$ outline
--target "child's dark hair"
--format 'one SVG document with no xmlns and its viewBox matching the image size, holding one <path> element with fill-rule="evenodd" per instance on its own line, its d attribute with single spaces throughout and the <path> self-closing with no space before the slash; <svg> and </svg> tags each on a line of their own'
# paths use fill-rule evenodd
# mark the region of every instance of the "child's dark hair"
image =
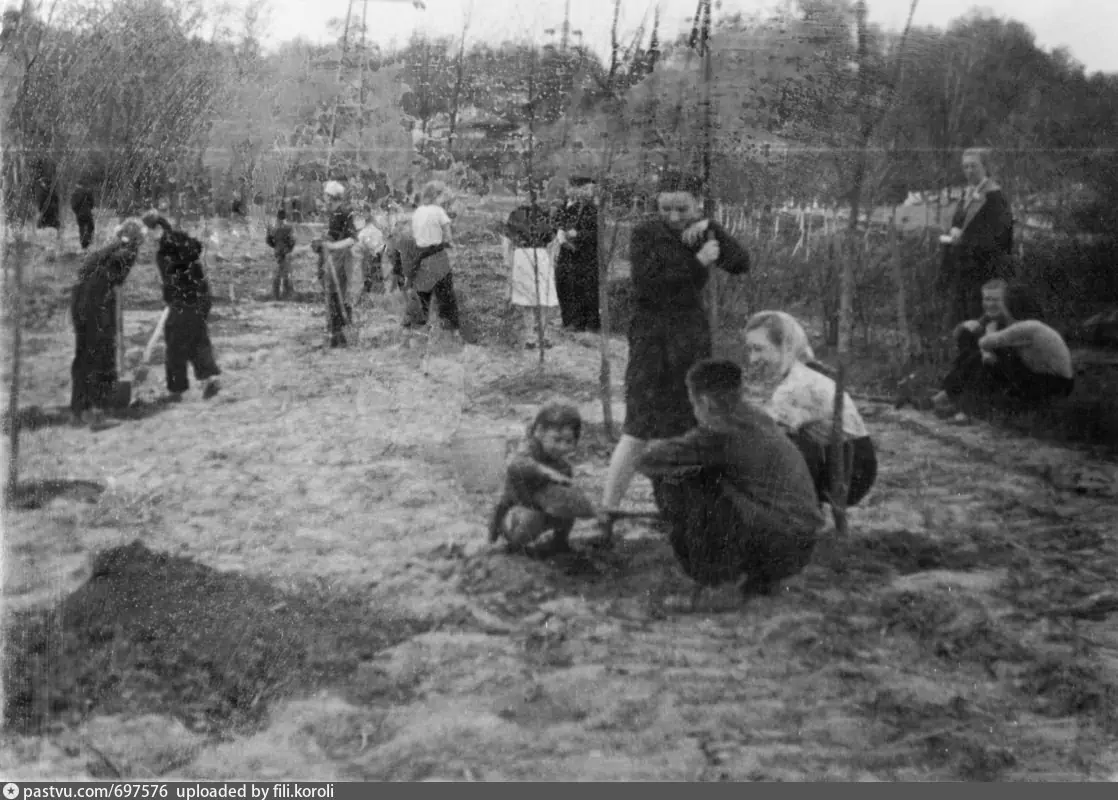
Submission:
<svg viewBox="0 0 1118 800">
<path fill-rule="evenodd" d="M 576 441 L 581 438 L 582 423 L 581 416 L 577 408 L 571 405 L 557 402 L 552 402 L 543 406 L 536 415 L 528 430 L 528 435 L 534 437 L 539 429 L 556 430 L 573 429 Z"/>
<path fill-rule="evenodd" d="M 286 211 L 283 209 L 279 209 L 276 214 L 276 219 L 279 221 L 284 221 L 286 218 Z"/>
<path fill-rule="evenodd" d="M 686 382 L 694 395 L 713 399 L 720 406 L 727 409 L 731 408 L 739 402 L 743 386 L 743 372 L 739 365 L 732 361 L 723 359 L 705 359 L 693 365 L 687 373 Z"/>
</svg>

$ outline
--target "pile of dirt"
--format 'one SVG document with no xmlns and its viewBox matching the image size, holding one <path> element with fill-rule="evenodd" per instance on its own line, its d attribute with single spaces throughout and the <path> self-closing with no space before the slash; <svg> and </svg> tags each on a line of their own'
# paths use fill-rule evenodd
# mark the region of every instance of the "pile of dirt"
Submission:
<svg viewBox="0 0 1118 800">
<path fill-rule="evenodd" d="M 5 724 L 28 733 L 56 723 L 75 724 L 88 715 L 160 713 L 177 717 L 197 732 L 251 728 L 275 700 L 344 681 L 362 661 L 424 629 L 424 625 L 405 618 L 378 614 L 362 597 L 335 593 L 320 585 L 287 592 L 241 574 L 217 572 L 190 559 L 152 552 L 138 541 L 100 554 L 95 563 L 91 580 L 52 609 L 15 618 L 7 631 Z"/>
</svg>

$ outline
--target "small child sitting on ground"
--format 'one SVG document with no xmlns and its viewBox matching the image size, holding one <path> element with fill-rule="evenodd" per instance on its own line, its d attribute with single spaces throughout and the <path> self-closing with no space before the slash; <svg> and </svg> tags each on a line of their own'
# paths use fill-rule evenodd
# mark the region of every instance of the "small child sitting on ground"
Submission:
<svg viewBox="0 0 1118 800">
<path fill-rule="evenodd" d="M 544 556 L 570 551 L 569 536 L 576 518 L 595 518 L 595 507 L 582 491 L 572 485 L 573 471 L 567 459 L 577 446 L 581 433 L 582 422 L 577 408 L 564 404 L 551 403 L 540 409 L 527 431 L 527 435 L 516 454 L 508 465 L 504 490 L 491 518 L 489 540 L 494 543 L 504 536 L 511 550 L 524 551 L 545 533 L 551 531 L 553 535 L 549 545 L 534 548 L 533 555 Z"/>
<path fill-rule="evenodd" d="M 742 370 L 732 361 L 708 359 L 693 365 L 686 377 L 688 392 L 699 425 L 681 437 L 653 442 L 637 461 L 637 470 L 652 480 L 657 506 L 670 525 L 670 543 L 685 573 L 698 584 L 692 598 L 692 609 L 704 587 L 735 581 L 744 598 L 774 593 L 782 580 L 800 572 L 810 560 L 823 522 L 811 475 L 796 446 L 770 417 L 743 401 Z"/>
</svg>

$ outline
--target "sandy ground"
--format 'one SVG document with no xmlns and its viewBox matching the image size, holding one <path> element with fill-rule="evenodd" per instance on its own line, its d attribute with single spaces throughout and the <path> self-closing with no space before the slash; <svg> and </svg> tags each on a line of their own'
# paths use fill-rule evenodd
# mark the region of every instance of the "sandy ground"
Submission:
<svg viewBox="0 0 1118 800">
<path fill-rule="evenodd" d="M 559 336 L 541 377 L 535 356 L 483 337 L 479 346 L 403 333 L 385 307 L 361 311 L 361 342 L 342 352 L 322 349 L 324 318 L 319 304 L 261 302 L 246 293 L 215 308 L 211 332 L 224 373 L 223 393 L 206 403 L 192 390 L 186 400 L 99 434 L 57 424 L 23 432 L 23 480 L 70 479 L 98 482 L 103 493 L 74 492 L 5 517 L 5 616 L 8 663 L 26 647 L 12 632 L 28 614 L 48 612 L 91 579 L 94 555 L 137 540 L 154 552 L 187 558 L 208 574 L 296 593 L 312 582 L 321 597 L 345 596 L 362 609 L 343 646 L 346 668 L 289 692 L 270 692 L 253 721 L 214 727 L 191 718 L 173 696 L 140 701 L 118 686 L 89 695 L 79 713 L 46 711 L 34 726 L 10 726 L 0 746 L 0 774 L 9 779 L 125 778 L 319 780 L 1106 780 L 1118 778 L 1118 628 L 1106 617 L 1118 556 L 1114 535 L 1115 471 L 1073 452 L 1017 439 L 983 427 L 957 429 L 911 411 L 865 407 L 882 465 L 878 485 L 852 517 L 848 538 L 827 534 L 811 566 L 775 596 L 741 606 L 714 592 L 696 614 L 668 610 L 663 598 L 689 590 L 660 534 L 632 523 L 616 553 L 542 563 L 507 555 L 486 543 L 485 524 L 505 443 L 518 436 L 537 404 L 558 394 L 576 400 L 591 423 L 599 423 L 596 340 Z M 71 344 L 64 315 L 27 335 L 23 405 L 66 405 Z M 494 242 L 484 258 L 460 264 L 469 310 L 500 303 Z M 149 274 L 132 287 L 126 327 L 131 349 L 141 348 L 158 314 Z M 603 480 L 608 450 L 592 424 L 575 475 L 595 495 Z M 215 285 L 252 273 L 261 293 L 267 264 L 262 245 L 245 244 L 244 258 L 215 266 Z M 198 599 L 153 587 L 149 599 L 189 610 Z M 137 393 L 150 400 L 162 393 L 162 368 L 156 365 Z M 629 498 L 634 507 L 650 504 L 648 486 L 638 480 Z M 613 347 L 615 383 L 624 370 L 624 345 Z M 288 610 L 278 601 L 270 617 L 282 630 Z M 232 604 L 224 613 L 242 622 L 246 611 Z M 385 629 L 407 623 L 409 631 L 388 638 Z M 311 286 L 304 263 L 298 288 Z"/>
</svg>

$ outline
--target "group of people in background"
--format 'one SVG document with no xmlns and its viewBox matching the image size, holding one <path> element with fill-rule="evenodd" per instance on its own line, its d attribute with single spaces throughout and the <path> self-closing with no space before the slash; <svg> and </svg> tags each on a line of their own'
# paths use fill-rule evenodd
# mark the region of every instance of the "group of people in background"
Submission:
<svg viewBox="0 0 1118 800">
<path fill-rule="evenodd" d="M 702 216 L 700 179 L 675 169 L 661 174 L 654 214 L 633 229 L 630 245 L 632 301 L 623 434 L 610 459 L 599 503 L 574 488 L 569 460 L 583 431 L 577 408 L 553 403 L 541 409 L 508 470 L 505 487 L 489 522 L 490 539 L 506 539 L 512 549 L 546 556 L 567 551 L 575 519 L 594 519 L 599 532 L 592 545 L 609 547 L 624 498 L 637 473 L 649 478 L 675 554 L 698 588 L 733 581 L 745 597 L 771 593 L 809 562 L 829 504 L 857 505 L 870 493 L 879 467 L 873 439 L 851 397 L 845 394 L 838 455 L 843 459 L 841 499 L 832 484 L 834 379 L 817 361 L 802 323 L 782 310 L 753 313 L 740 332 L 747 351 L 743 364 L 712 358 L 712 333 L 702 294 L 714 268 L 739 276 L 750 270 L 750 254 L 720 224 Z M 990 176 L 988 152 L 968 149 L 962 159 L 967 188 L 945 236 L 941 288 L 950 295 L 958 355 L 933 402 L 939 411 L 964 420 L 970 399 L 1038 406 L 1071 393 L 1075 383 L 1071 353 L 1024 288 L 1013 282 L 1012 216 L 1002 191 Z M 188 387 L 187 364 L 211 397 L 219 374 L 205 324 L 212 300 L 202 265 L 202 244 L 153 211 L 118 226 L 111 244 L 87 257 L 74 292 L 73 315 L 77 341 L 72 408 L 78 418 L 92 410 L 98 425 L 114 377 L 115 294 L 137 259 L 145 229 L 159 231 L 157 262 L 167 306 L 167 389 L 177 399 Z M 449 252 L 454 244 L 449 190 L 439 181 L 423 186 L 415 210 L 375 224 L 361 224 L 340 183 L 330 180 L 324 188 L 328 211 L 324 235 L 311 243 L 326 296 L 330 347 L 344 347 L 352 313 L 348 289 L 350 264 L 360 260 L 363 292 L 373 291 L 377 280 L 415 296 L 409 324 L 425 324 L 433 312 L 454 331 L 460 327 Z M 598 207 L 592 178 L 576 176 L 551 187 L 549 206 L 529 203 L 514 210 L 505 224 L 510 271 L 509 300 L 526 311 L 526 325 L 536 327 L 536 310 L 558 307 L 563 327 L 575 331 L 599 331 Z M 272 291 L 277 299 L 291 295 L 290 258 L 297 244 L 282 210 L 265 236 L 278 262 Z"/>
<path fill-rule="evenodd" d="M 746 365 L 711 357 L 712 341 L 701 293 L 714 267 L 736 275 L 749 270 L 748 252 L 714 221 L 700 218 L 699 181 L 680 172 L 664 173 L 657 197 L 657 215 L 633 229 L 630 251 L 634 302 L 625 385 L 626 413 L 622 436 L 610 461 L 600 504 L 573 488 L 567 458 L 578 441 L 582 424 L 574 407 L 550 404 L 539 412 L 517 457 L 510 462 L 505 489 L 490 521 L 490 539 L 506 538 L 511 549 L 545 556 L 569 550 L 569 534 L 576 518 L 595 518 L 600 534 L 590 545 L 609 546 L 623 497 L 636 473 L 647 477 L 678 562 L 695 583 L 693 606 L 702 588 L 732 581 L 744 597 L 770 594 L 808 563 L 824 523 L 823 508 L 839 499 L 848 507 L 863 502 L 877 478 L 878 460 L 873 440 L 852 398 L 845 394 L 840 436 L 842 470 L 831 469 L 835 382 L 815 357 L 804 328 L 793 316 L 778 310 L 752 314 L 742 330 L 747 349 Z M 945 245 L 941 284 L 951 295 L 959 357 L 933 401 L 940 410 L 967 419 L 954 405 L 966 396 L 991 404 L 1009 402 L 1034 408 L 1073 391 L 1075 374 L 1069 349 L 1057 332 L 1043 322 L 1026 289 L 1012 282 L 1012 216 L 1002 191 L 990 177 L 988 151 L 967 150 L 962 163 L 969 187 L 955 212 Z M 517 212 L 532 238 L 522 238 L 525 249 L 543 245 L 550 230 L 564 231 L 539 212 L 527 207 Z M 840 486 L 831 485 L 834 471 L 845 476 Z M 551 539 L 535 544 L 549 530 Z"/>
<path fill-rule="evenodd" d="M 575 175 L 566 180 L 557 177 L 548 187 L 547 201 L 523 204 L 511 212 L 505 225 L 506 261 L 509 271 L 509 303 L 519 310 L 523 344 L 530 349 L 538 344 L 537 317 L 541 318 L 545 327 L 545 347 L 551 344 L 546 334 L 554 325 L 554 311 L 557 307 L 562 328 L 574 332 L 599 332 L 601 325 L 599 289 L 599 238 L 597 188 L 594 179 L 587 175 Z"/>
</svg>

